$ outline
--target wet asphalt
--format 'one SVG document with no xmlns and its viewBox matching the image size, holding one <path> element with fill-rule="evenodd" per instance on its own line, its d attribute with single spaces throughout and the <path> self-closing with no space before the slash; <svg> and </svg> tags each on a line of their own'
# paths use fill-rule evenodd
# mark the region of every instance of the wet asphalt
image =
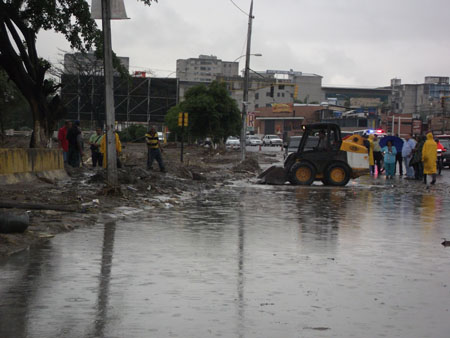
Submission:
<svg viewBox="0 0 450 338">
<path fill-rule="evenodd" d="M 346 188 L 275 186 L 256 185 L 251 182 L 241 182 L 199 195 L 186 201 L 183 206 L 167 206 L 162 210 L 120 209 L 113 215 L 106 215 L 95 226 L 60 235 L 45 244 L 0 261 L 0 337 L 289 337 L 421 337 L 446 338 L 450 336 L 450 248 L 441 246 L 442 238 L 450 239 L 450 170 L 446 169 L 438 179 L 438 184 L 427 190 L 421 182 L 366 177 L 353 181 Z"/>
</svg>

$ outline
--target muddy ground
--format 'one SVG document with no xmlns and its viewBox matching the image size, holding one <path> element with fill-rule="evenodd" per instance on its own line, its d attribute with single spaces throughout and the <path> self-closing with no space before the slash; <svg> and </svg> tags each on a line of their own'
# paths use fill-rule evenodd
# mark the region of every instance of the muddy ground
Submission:
<svg viewBox="0 0 450 338">
<path fill-rule="evenodd" d="M 92 168 L 89 150 L 84 156 L 84 166 L 80 168 L 66 168 L 68 176 L 65 180 L 55 181 L 40 179 L 30 182 L 2 186 L 0 199 L 4 201 L 23 203 L 34 203 L 74 207 L 77 211 L 69 212 L 53 210 L 28 210 L 30 225 L 24 233 L 10 234 L 0 234 L 0 256 L 8 255 L 26 249 L 30 246 L 53 237 L 59 233 L 95 224 L 99 218 L 122 207 L 137 207 L 157 210 L 161 208 L 178 208 L 186 199 L 210 189 L 217 189 L 236 180 L 254 179 L 261 170 L 259 165 L 266 165 L 277 161 L 274 154 L 267 154 L 256 152 L 247 152 L 246 162 L 241 162 L 241 151 L 213 150 L 196 146 L 186 146 L 184 154 L 184 162 L 180 163 L 180 148 L 175 144 L 167 144 L 162 151 L 168 173 L 160 173 L 157 164 L 153 164 L 154 170 L 150 171 L 146 170 L 146 145 L 137 143 L 123 144 L 121 159 L 124 167 L 119 170 L 120 191 L 112 192 L 105 183 L 106 171 L 101 168 Z M 6 145 L 20 145 L 21 139 L 9 140 Z M 0 209 L 2 211 L 23 213 L 25 210 L 13 209 Z"/>
</svg>

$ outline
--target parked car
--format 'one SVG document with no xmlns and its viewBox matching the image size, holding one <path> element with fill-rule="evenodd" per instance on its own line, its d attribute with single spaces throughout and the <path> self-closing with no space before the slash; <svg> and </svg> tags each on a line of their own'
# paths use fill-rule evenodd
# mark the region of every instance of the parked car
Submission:
<svg viewBox="0 0 450 338">
<path fill-rule="evenodd" d="M 164 142 L 164 136 L 162 132 L 157 132 L 159 141 L 162 143 Z"/>
<path fill-rule="evenodd" d="M 265 135 L 262 140 L 263 144 L 263 145 L 276 146 L 282 146 L 283 142 L 277 135 Z"/>
<path fill-rule="evenodd" d="M 229 136 L 231 137 L 228 137 L 225 143 L 226 148 L 229 149 L 239 149 L 240 147 L 240 139 L 234 136 Z"/>
<path fill-rule="evenodd" d="M 258 137 L 255 135 L 248 135 L 246 138 L 246 145 L 251 146 L 258 146 L 263 144 L 262 140 Z"/>
</svg>

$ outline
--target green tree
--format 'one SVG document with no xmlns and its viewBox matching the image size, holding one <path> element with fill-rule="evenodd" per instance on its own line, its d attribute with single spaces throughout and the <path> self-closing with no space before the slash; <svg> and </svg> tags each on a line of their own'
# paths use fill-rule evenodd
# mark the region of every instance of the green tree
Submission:
<svg viewBox="0 0 450 338">
<path fill-rule="evenodd" d="M 95 22 L 91 17 L 88 2 L 84 0 L 1 0 L 0 5 L 0 67 L 3 68 L 30 105 L 34 128 L 33 138 L 30 143 L 32 147 L 45 147 L 58 120 L 64 113 L 64 108 L 57 93 L 59 86 L 45 77 L 51 66 L 49 62 L 38 56 L 36 46 L 37 33 L 41 30 L 53 30 L 64 35 L 73 49 L 84 52 L 95 45 L 101 50 L 101 34 Z M 149 6 L 152 0 L 139 0 Z"/>
<path fill-rule="evenodd" d="M 13 82 L 9 80 L 7 74 L 0 67 L 0 134 L 4 136 L 5 129 L 12 128 L 18 128 L 26 126 L 31 128 L 32 124 L 31 117 L 29 113 L 29 106 Z"/>
<path fill-rule="evenodd" d="M 239 110 L 235 100 L 231 98 L 226 88 L 226 84 L 215 81 L 208 86 L 204 85 L 200 85 L 190 88 L 185 95 L 185 100 L 176 106 L 172 107 L 167 114 L 165 120 L 169 129 L 179 135 L 181 134 L 181 127 L 178 127 L 178 112 L 186 112 L 189 114 L 189 125 L 185 132 L 196 138 L 210 137 L 216 141 L 222 140 L 231 135 L 239 135 L 241 127 L 241 119 Z"/>
</svg>

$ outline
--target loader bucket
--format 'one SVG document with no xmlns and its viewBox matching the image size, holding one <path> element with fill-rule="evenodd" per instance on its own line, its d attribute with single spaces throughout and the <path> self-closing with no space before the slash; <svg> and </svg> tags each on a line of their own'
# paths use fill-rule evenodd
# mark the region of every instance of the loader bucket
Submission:
<svg viewBox="0 0 450 338">
<path fill-rule="evenodd" d="M 260 183 L 265 184 L 279 185 L 283 185 L 287 180 L 287 176 L 283 167 L 275 166 L 271 166 L 260 174 L 258 177 Z"/>
</svg>

